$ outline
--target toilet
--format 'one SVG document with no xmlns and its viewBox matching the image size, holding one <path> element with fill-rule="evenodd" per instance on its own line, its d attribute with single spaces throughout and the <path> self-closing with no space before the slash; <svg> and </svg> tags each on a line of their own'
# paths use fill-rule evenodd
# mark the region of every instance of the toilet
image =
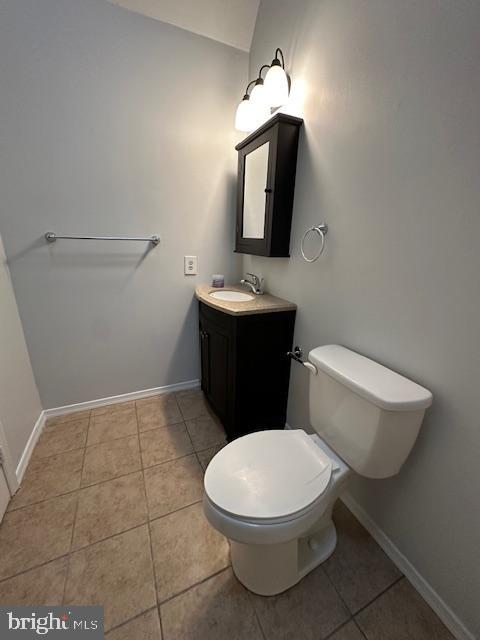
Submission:
<svg viewBox="0 0 480 640">
<path fill-rule="evenodd" d="M 310 363 L 309 412 L 312 435 L 301 429 L 260 431 L 243 436 L 230 443 L 214 456 L 207 468 L 204 479 L 204 512 L 211 525 L 230 540 L 232 566 L 236 576 L 245 587 L 259 595 L 275 595 L 288 589 L 331 555 L 336 545 L 336 532 L 332 517 L 333 504 L 345 489 L 352 471 L 367 478 L 383 479 L 398 473 L 415 443 L 425 412 L 433 401 L 430 391 L 385 367 L 340 345 L 325 345 L 312 350 L 307 357 Z"/>
</svg>

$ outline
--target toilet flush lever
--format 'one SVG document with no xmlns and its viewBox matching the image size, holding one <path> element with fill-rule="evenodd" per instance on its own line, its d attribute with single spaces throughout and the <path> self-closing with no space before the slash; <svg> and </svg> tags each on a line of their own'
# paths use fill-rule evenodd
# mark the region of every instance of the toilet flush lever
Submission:
<svg viewBox="0 0 480 640">
<path fill-rule="evenodd" d="M 314 375 L 318 374 L 317 368 L 313 364 L 308 361 L 303 361 L 303 351 L 299 346 L 295 346 L 294 351 L 287 351 L 287 356 L 299 363 L 310 371 Z"/>
</svg>

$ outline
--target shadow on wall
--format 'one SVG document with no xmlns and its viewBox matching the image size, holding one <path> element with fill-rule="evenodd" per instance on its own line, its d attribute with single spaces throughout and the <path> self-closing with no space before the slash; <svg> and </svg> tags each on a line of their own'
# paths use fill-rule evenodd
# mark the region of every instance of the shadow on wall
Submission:
<svg viewBox="0 0 480 640">
<path fill-rule="evenodd" d="M 177 339 L 174 345 L 170 345 L 168 360 L 166 363 L 162 358 L 162 353 L 159 354 L 159 376 L 162 375 L 173 384 L 184 382 L 188 380 L 176 380 L 176 370 L 178 370 L 178 361 L 183 362 L 188 361 L 192 363 L 192 370 L 196 372 L 192 380 L 200 379 L 200 350 L 198 320 L 198 302 L 193 296 L 184 314 L 181 325 L 178 329 Z"/>
<path fill-rule="evenodd" d="M 242 257 L 233 252 L 235 238 L 237 178 L 235 174 L 229 174 L 226 180 L 222 180 L 212 191 L 212 201 L 220 189 L 224 190 L 225 203 L 223 209 L 225 217 L 223 221 L 216 221 L 217 225 L 225 230 L 222 240 L 224 249 L 223 253 L 217 257 L 217 262 L 213 262 L 212 273 L 202 277 L 192 277 L 192 282 L 194 286 L 205 281 L 209 282 L 213 273 L 224 273 L 227 284 L 230 280 L 233 284 L 241 278 Z M 193 361 L 196 374 L 195 379 L 200 379 L 200 350 L 199 333 L 198 302 L 192 292 L 192 298 L 183 316 L 183 320 L 175 343 L 172 347 L 169 360 L 166 366 L 166 379 L 172 380 L 172 384 L 186 381 L 174 379 L 178 361 Z M 199 242 L 201 247 L 208 246 L 206 235 L 215 232 L 208 219 L 202 228 L 202 237 Z M 207 212 L 210 208 L 207 204 Z"/>
</svg>

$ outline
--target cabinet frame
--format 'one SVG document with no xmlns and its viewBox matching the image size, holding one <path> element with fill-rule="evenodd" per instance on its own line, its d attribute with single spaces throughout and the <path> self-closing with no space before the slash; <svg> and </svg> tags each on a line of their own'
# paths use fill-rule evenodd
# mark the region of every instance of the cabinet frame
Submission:
<svg viewBox="0 0 480 640">
<path fill-rule="evenodd" d="M 209 404 L 222 423 L 229 440 L 259 429 L 283 429 L 285 425 L 291 361 L 286 354 L 292 347 L 296 310 L 259 314 L 233 316 L 213 308 L 199 301 L 199 320 L 201 351 L 202 389 Z M 212 354 L 212 349 L 215 344 L 224 346 L 225 354 Z M 222 362 L 226 362 L 226 370 L 222 370 Z M 219 342 L 219 337 L 225 340 Z"/>
<path fill-rule="evenodd" d="M 272 257 L 289 257 L 289 250 L 294 193 L 299 132 L 304 120 L 282 113 L 278 113 L 235 147 L 238 153 L 237 211 L 235 252 Z M 269 141 L 269 150 L 266 188 L 264 238 L 243 238 L 243 221 L 246 157 L 253 151 Z"/>
</svg>

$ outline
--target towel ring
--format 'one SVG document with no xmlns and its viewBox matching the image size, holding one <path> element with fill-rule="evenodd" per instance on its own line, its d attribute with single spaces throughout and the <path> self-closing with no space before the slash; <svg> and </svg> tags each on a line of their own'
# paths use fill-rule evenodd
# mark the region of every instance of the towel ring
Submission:
<svg viewBox="0 0 480 640">
<path fill-rule="evenodd" d="M 325 246 L 325 237 L 328 231 L 328 226 L 326 223 L 322 223 L 322 224 L 309 228 L 305 233 L 302 239 L 301 244 L 301 253 L 304 260 L 308 263 L 312 263 L 316 261 L 322 254 L 324 250 Z M 310 232 L 316 232 L 321 239 L 321 245 L 320 249 L 317 253 L 313 258 L 308 258 L 305 254 L 304 247 L 304 243 L 307 237 Z"/>
</svg>

